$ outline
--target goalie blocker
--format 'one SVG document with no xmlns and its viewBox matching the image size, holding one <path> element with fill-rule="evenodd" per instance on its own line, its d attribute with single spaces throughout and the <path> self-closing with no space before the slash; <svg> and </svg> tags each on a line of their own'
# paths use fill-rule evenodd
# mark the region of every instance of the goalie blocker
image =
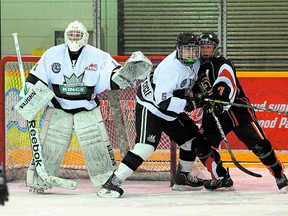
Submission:
<svg viewBox="0 0 288 216">
<path fill-rule="evenodd" d="M 55 95 L 45 84 L 40 81 L 38 81 L 34 86 L 30 87 L 28 93 L 16 104 L 15 108 L 23 118 L 29 121 L 31 121 L 35 119 L 38 114 L 50 101 Z"/>
<path fill-rule="evenodd" d="M 147 76 L 152 70 L 153 65 L 151 61 L 140 51 L 136 51 L 138 52 L 133 52 L 130 58 L 125 62 L 124 66 L 116 70 L 115 69 L 115 73 L 112 77 L 113 82 L 115 82 L 119 87 L 123 89 L 131 85 L 134 81 L 139 80 L 144 80 Z"/>
</svg>

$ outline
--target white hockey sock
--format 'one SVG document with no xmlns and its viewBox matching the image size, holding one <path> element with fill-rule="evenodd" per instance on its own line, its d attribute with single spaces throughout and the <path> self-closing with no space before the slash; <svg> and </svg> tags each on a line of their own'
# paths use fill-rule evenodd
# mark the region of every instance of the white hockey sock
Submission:
<svg viewBox="0 0 288 216">
<path fill-rule="evenodd" d="M 179 163 L 181 167 L 181 171 L 185 172 L 189 172 L 190 173 L 192 169 L 193 164 L 194 166 L 194 161 L 186 161 L 179 159 Z"/>
<path fill-rule="evenodd" d="M 134 171 L 129 168 L 129 167 L 122 163 L 121 162 L 118 168 L 114 173 L 117 177 L 123 181 L 124 181 L 134 173 Z"/>
</svg>

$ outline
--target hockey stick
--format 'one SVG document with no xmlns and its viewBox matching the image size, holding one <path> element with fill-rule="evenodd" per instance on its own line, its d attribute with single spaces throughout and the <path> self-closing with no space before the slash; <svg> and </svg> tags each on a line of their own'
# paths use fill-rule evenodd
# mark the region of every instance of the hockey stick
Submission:
<svg viewBox="0 0 288 216">
<path fill-rule="evenodd" d="M 218 103 L 226 105 L 237 106 L 235 107 L 249 108 L 253 109 L 266 111 L 271 112 L 275 112 L 281 114 L 288 114 L 288 109 L 287 111 L 274 109 L 262 107 L 253 106 L 251 105 L 247 105 L 235 103 L 227 102 L 219 100 L 214 100 L 207 98 L 206 98 L 203 100 L 210 102 Z"/>
<path fill-rule="evenodd" d="M 235 158 L 233 153 L 232 152 L 228 141 L 226 137 L 223 129 L 218 118 L 215 114 L 213 110 L 212 113 L 212 114 L 214 118 L 219 131 L 226 147 L 235 166 L 245 173 L 252 176 L 257 177 L 262 177 L 262 175 L 258 174 L 248 170 L 241 165 Z"/>
<path fill-rule="evenodd" d="M 70 189 L 74 190 L 76 187 L 76 182 L 49 175 L 48 174 L 45 170 L 44 164 L 43 161 L 42 150 L 40 142 L 38 129 L 36 126 L 36 122 L 37 121 L 33 120 L 32 121 L 28 121 L 28 125 L 30 140 L 32 147 L 32 164 L 34 164 L 37 172 L 42 181 L 50 184 L 54 186 Z M 20 51 L 20 49 L 17 37 L 18 33 L 13 33 L 12 35 L 14 39 L 15 47 L 18 61 L 19 69 L 21 77 L 22 84 L 22 88 L 25 94 L 27 93 L 27 90 L 25 82 L 25 76 L 22 61 Z"/>
</svg>

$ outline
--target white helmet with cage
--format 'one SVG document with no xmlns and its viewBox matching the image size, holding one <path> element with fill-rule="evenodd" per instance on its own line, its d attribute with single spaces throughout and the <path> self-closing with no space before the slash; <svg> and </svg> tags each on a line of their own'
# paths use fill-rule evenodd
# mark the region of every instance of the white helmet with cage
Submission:
<svg viewBox="0 0 288 216">
<path fill-rule="evenodd" d="M 81 49 L 84 45 L 88 43 L 89 35 L 89 34 L 86 28 L 83 24 L 76 20 L 75 21 L 69 24 L 65 30 L 64 35 L 65 44 L 69 47 L 70 51 L 75 52 L 76 52 Z"/>
</svg>

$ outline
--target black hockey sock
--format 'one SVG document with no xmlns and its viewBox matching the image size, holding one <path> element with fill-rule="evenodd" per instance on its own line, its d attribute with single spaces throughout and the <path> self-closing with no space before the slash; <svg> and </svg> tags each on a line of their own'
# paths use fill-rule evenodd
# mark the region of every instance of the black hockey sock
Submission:
<svg viewBox="0 0 288 216">
<path fill-rule="evenodd" d="M 279 178 L 279 177 L 283 176 L 283 165 L 282 163 L 276 155 L 274 151 L 272 150 L 270 154 L 266 157 L 264 158 L 260 158 L 261 162 L 270 170 L 272 174 L 275 178 Z"/>
</svg>

